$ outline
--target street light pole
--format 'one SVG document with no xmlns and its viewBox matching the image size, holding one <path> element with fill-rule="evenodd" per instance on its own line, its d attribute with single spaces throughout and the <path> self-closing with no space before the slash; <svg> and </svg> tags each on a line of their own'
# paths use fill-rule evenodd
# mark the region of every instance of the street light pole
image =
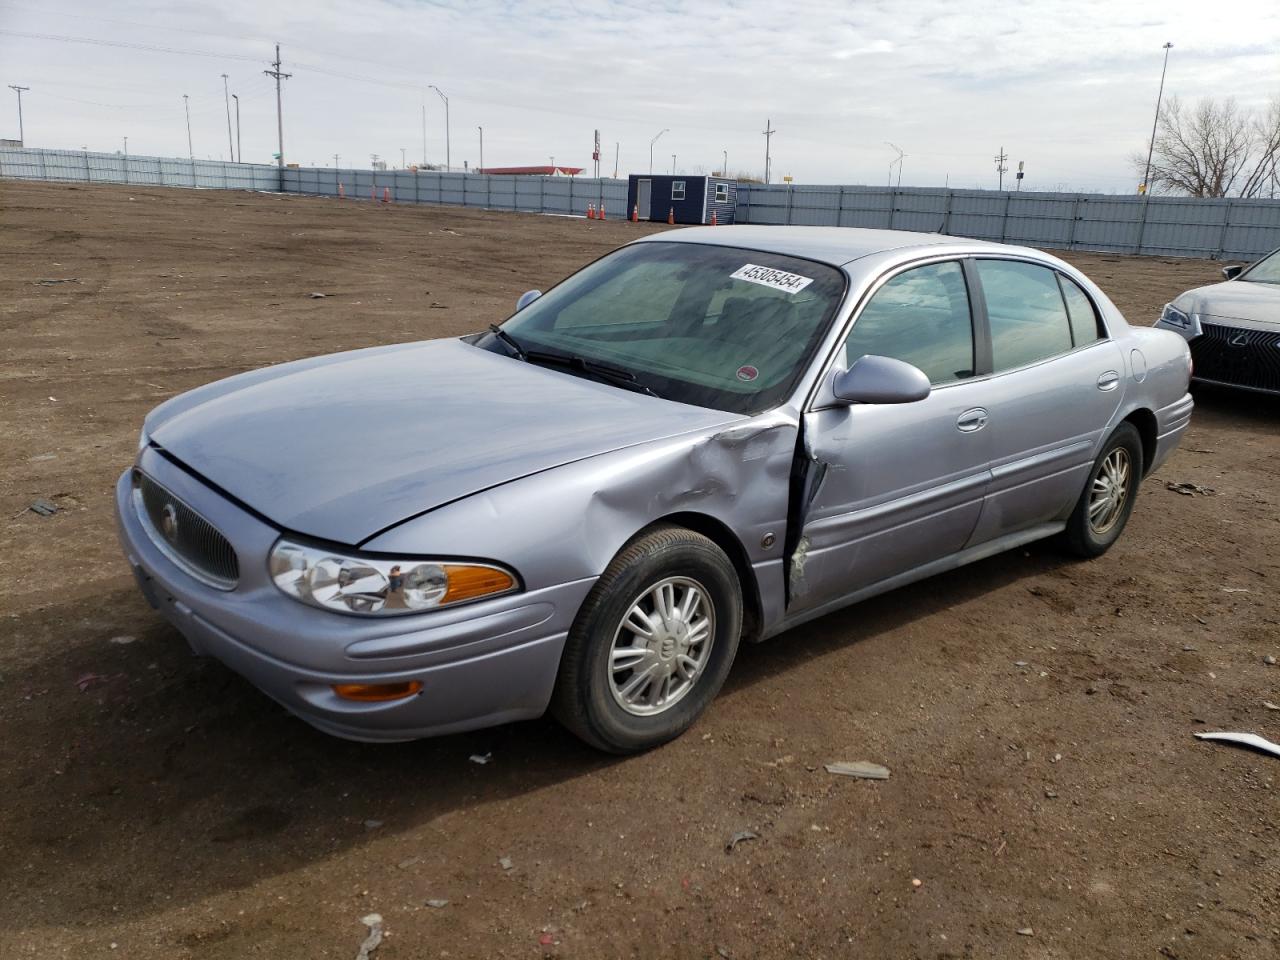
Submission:
<svg viewBox="0 0 1280 960">
<path fill-rule="evenodd" d="M 224 73 L 220 75 L 224 81 L 224 102 L 226 109 L 226 116 L 228 131 L 228 141 L 231 162 L 235 162 L 235 150 L 232 135 L 230 104 L 228 84 L 228 75 Z"/>
<path fill-rule="evenodd" d="M 435 91 L 444 103 L 446 119 L 446 171 L 451 170 L 450 135 L 449 108 L 449 102 L 448 98 L 439 88 L 434 85 L 429 85 L 431 89 Z"/>
<path fill-rule="evenodd" d="M 240 108 L 238 95 L 231 95 L 235 103 L 236 142 L 236 153 L 237 161 L 243 163 L 241 141 Z"/>
<path fill-rule="evenodd" d="M 22 105 L 22 92 L 29 91 L 29 87 L 11 84 L 10 88 L 16 92 L 18 104 L 19 134 L 20 132 L 19 141 L 20 145 L 25 146 L 25 138 L 23 122 Z"/>
<path fill-rule="evenodd" d="M 727 150 L 722 151 L 723 155 L 723 159 L 721 175 L 723 177 L 727 177 Z"/>
<path fill-rule="evenodd" d="M 480 164 L 477 172 L 481 174 L 485 173 L 483 152 L 484 148 L 484 133 L 483 126 L 478 126 L 479 136 L 479 142 Z"/>
<path fill-rule="evenodd" d="M 674 176 L 676 172 L 676 154 L 672 154 L 672 175 Z"/>
<path fill-rule="evenodd" d="M 665 128 L 657 134 L 651 139 L 649 155 L 649 174 L 652 175 L 653 169 L 653 151 L 654 145 L 661 136 L 667 132 L 669 132 L 669 128 Z"/>
<path fill-rule="evenodd" d="M 762 132 L 766 139 L 766 159 L 764 181 L 766 185 L 770 183 L 770 156 L 771 136 L 777 131 L 771 128 L 770 119 L 766 119 L 766 130 Z"/>
<path fill-rule="evenodd" d="M 1144 171 L 1143 181 L 1140 187 L 1140 192 L 1149 193 L 1149 176 L 1154 146 L 1154 139 L 1156 135 L 1167 68 L 1169 52 L 1173 45 L 1170 41 L 1162 45 L 1165 52 L 1153 125 L 1148 154 Z"/>
<path fill-rule="evenodd" d="M 193 149 L 189 111 L 189 98 L 187 94 L 183 94 L 184 105 L 184 109 L 186 116 L 186 121 L 188 137 L 189 155 L 189 159 L 194 160 L 194 153 Z"/>
<path fill-rule="evenodd" d="M 129 137 L 125 136 L 123 138 L 123 154 L 126 158 L 128 156 L 127 143 Z"/>
</svg>

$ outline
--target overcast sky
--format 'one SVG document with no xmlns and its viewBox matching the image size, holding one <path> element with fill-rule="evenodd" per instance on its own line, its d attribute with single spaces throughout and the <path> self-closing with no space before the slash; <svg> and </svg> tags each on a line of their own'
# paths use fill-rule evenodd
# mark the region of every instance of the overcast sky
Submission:
<svg viewBox="0 0 1280 960">
<path fill-rule="evenodd" d="M 620 174 L 648 170 L 650 138 L 667 127 L 654 150 L 654 171 L 703 172 L 717 170 L 727 150 L 730 171 L 763 172 L 765 119 L 772 120 L 775 179 L 789 173 L 799 183 L 887 183 L 896 143 L 904 152 L 903 185 L 996 186 L 994 155 L 1003 145 L 1012 171 L 1025 160 L 1027 188 L 1130 192 L 1137 184 L 1125 158 L 1146 146 L 1166 41 L 1173 41 L 1166 92 L 1185 98 L 1234 96 L 1245 106 L 1258 106 L 1280 91 L 1280 17 L 1276 0 L 1132 2 L 1128 0 L 834 0 L 791 5 L 771 0 L 718 2 L 428 2 L 421 0 L 221 0 L 217 4 L 142 0 L 0 0 L 0 81 L 31 87 L 23 96 L 26 140 L 32 146 L 119 151 L 127 135 L 129 154 L 186 156 L 188 143 L 181 95 L 189 94 L 195 155 L 229 158 L 222 72 L 240 96 L 244 160 L 271 163 L 276 144 L 274 84 L 264 73 L 278 40 L 283 54 L 285 157 L 305 165 L 367 166 L 375 153 L 394 166 L 423 159 L 422 106 L 427 108 L 426 157 L 435 164 L 446 159 L 444 105 L 429 84 L 449 95 L 452 163 L 478 163 L 481 124 L 487 166 L 555 163 L 591 168 L 592 130 L 601 130 L 604 174 L 613 174 L 615 143 L 620 143 Z M 17 137 L 16 96 L 4 88 L 0 137 Z"/>
</svg>

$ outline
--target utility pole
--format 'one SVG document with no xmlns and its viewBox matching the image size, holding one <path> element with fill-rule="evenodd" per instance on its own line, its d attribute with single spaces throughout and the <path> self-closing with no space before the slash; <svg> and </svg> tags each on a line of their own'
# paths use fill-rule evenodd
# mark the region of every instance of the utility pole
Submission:
<svg viewBox="0 0 1280 960">
<path fill-rule="evenodd" d="M 283 149 L 283 130 L 281 80 L 290 78 L 291 74 L 281 72 L 280 45 L 276 44 L 276 58 L 272 65 L 273 69 L 262 72 L 276 81 L 278 128 L 278 151 L 277 158 L 279 167 L 283 169 L 285 163 Z"/>
<path fill-rule="evenodd" d="M 766 186 L 770 181 L 770 171 L 771 163 L 770 156 L 771 136 L 778 131 L 771 128 L 770 119 L 766 119 L 766 130 L 762 132 L 766 139 L 766 158 L 764 180 Z"/>
<path fill-rule="evenodd" d="M 1003 175 L 1008 169 L 1005 163 L 1008 157 L 1002 145 L 994 159 L 999 179 L 999 190 L 1003 191 Z"/>
<path fill-rule="evenodd" d="M 672 175 L 674 176 L 676 172 L 676 154 L 672 154 Z"/>
<path fill-rule="evenodd" d="M 422 166 L 424 170 L 428 167 L 427 153 L 427 123 L 426 112 L 425 91 L 421 107 L 422 129 Z"/>
<path fill-rule="evenodd" d="M 10 84 L 10 88 L 14 90 L 17 94 L 18 108 L 19 130 L 20 134 L 19 139 L 20 144 L 25 146 L 25 139 L 23 123 L 22 104 L 22 92 L 29 91 L 29 87 Z"/>
<path fill-rule="evenodd" d="M 1143 181 L 1139 188 L 1140 193 L 1148 193 L 1149 176 L 1154 146 L 1154 139 L 1156 135 L 1167 68 L 1169 52 L 1173 45 L 1170 41 L 1162 45 L 1165 52 L 1153 125 L 1148 154 L 1143 177 Z"/>
<path fill-rule="evenodd" d="M 722 151 L 723 156 L 723 160 L 721 174 L 723 177 L 727 177 L 727 172 L 728 168 L 727 163 L 727 150 Z"/>
<path fill-rule="evenodd" d="M 664 134 L 670 130 L 665 128 L 657 134 L 651 139 L 649 155 L 649 174 L 652 175 L 653 169 L 653 148 L 659 138 Z"/>
<path fill-rule="evenodd" d="M 188 137 L 189 155 L 189 159 L 194 160 L 194 153 L 193 149 L 189 111 L 189 98 L 187 94 L 183 94 L 184 106 L 184 110 L 186 114 L 186 121 Z"/>
<path fill-rule="evenodd" d="M 336 153 L 333 155 L 334 163 L 334 167 L 336 170 L 339 166 L 340 155 Z"/>
<path fill-rule="evenodd" d="M 449 109 L 449 101 L 447 96 L 435 85 L 430 85 L 430 88 L 435 91 L 444 103 L 446 124 L 446 171 L 450 170 L 451 166 L 450 132 Z"/>
<path fill-rule="evenodd" d="M 228 132 L 228 142 L 231 162 L 235 162 L 236 157 L 232 134 L 230 106 L 228 83 L 228 75 L 224 73 L 220 75 L 224 81 L 224 102 L 226 109 L 226 116 Z"/>
<path fill-rule="evenodd" d="M 240 111 L 239 95 L 231 95 L 235 102 L 236 143 L 236 155 L 238 162 L 243 163 L 241 140 Z"/>
<path fill-rule="evenodd" d="M 128 136 L 123 136 L 123 154 L 127 159 L 128 153 L 127 144 L 128 140 Z"/>
<path fill-rule="evenodd" d="M 402 156 L 402 169 L 407 169 L 406 156 L 406 148 L 400 148 Z"/>
<path fill-rule="evenodd" d="M 484 146 L 484 133 L 483 126 L 478 126 L 479 136 L 479 143 L 480 163 L 477 172 L 481 174 L 485 173 L 484 164 L 484 158 L 483 154 Z"/>
<path fill-rule="evenodd" d="M 615 142 L 615 158 L 614 179 L 618 179 L 619 165 L 620 142 Z"/>
</svg>

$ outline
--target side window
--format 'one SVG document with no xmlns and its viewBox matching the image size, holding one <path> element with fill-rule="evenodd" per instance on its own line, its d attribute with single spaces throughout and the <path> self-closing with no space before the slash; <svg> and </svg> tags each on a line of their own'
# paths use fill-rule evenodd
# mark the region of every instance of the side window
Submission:
<svg viewBox="0 0 1280 960">
<path fill-rule="evenodd" d="M 1033 363 L 1072 350 L 1071 329 L 1055 270 L 1026 262 L 979 259 L 976 264 L 987 306 L 992 342 L 993 368 L 996 373 Z"/>
<path fill-rule="evenodd" d="M 864 354 L 886 356 L 912 363 L 926 373 L 933 385 L 943 384 L 972 376 L 975 368 L 972 314 L 962 266 L 957 262 L 951 261 L 913 268 L 891 278 L 872 297 L 862 309 L 845 344 L 846 364 L 851 364 Z"/>
<path fill-rule="evenodd" d="M 671 200 L 685 200 L 685 181 L 672 181 L 671 196 Z"/>
<path fill-rule="evenodd" d="M 715 202 L 721 203 L 728 202 L 728 184 L 722 183 L 717 183 L 715 190 Z"/>
<path fill-rule="evenodd" d="M 1074 345 L 1078 347 L 1102 339 L 1105 335 L 1093 302 L 1076 283 L 1060 273 L 1058 278 L 1067 307 Z"/>
</svg>

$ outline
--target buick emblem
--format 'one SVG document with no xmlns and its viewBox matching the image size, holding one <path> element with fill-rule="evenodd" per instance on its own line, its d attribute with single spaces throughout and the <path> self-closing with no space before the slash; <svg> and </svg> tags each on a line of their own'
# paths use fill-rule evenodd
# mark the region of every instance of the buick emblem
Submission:
<svg viewBox="0 0 1280 960">
<path fill-rule="evenodd" d="M 179 526 L 177 512 L 173 503 L 169 502 L 163 506 L 160 515 L 160 523 L 161 531 L 168 541 L 174 542 L 178 534 Z"/>
<path fill-rule="evenodd" d="M 1241 347 L 1247 345 L 1248 341 L 1246 334 L 1240 333 L 1234 337 L 1229 342 L 1231 346 Z"/>
</svg>

